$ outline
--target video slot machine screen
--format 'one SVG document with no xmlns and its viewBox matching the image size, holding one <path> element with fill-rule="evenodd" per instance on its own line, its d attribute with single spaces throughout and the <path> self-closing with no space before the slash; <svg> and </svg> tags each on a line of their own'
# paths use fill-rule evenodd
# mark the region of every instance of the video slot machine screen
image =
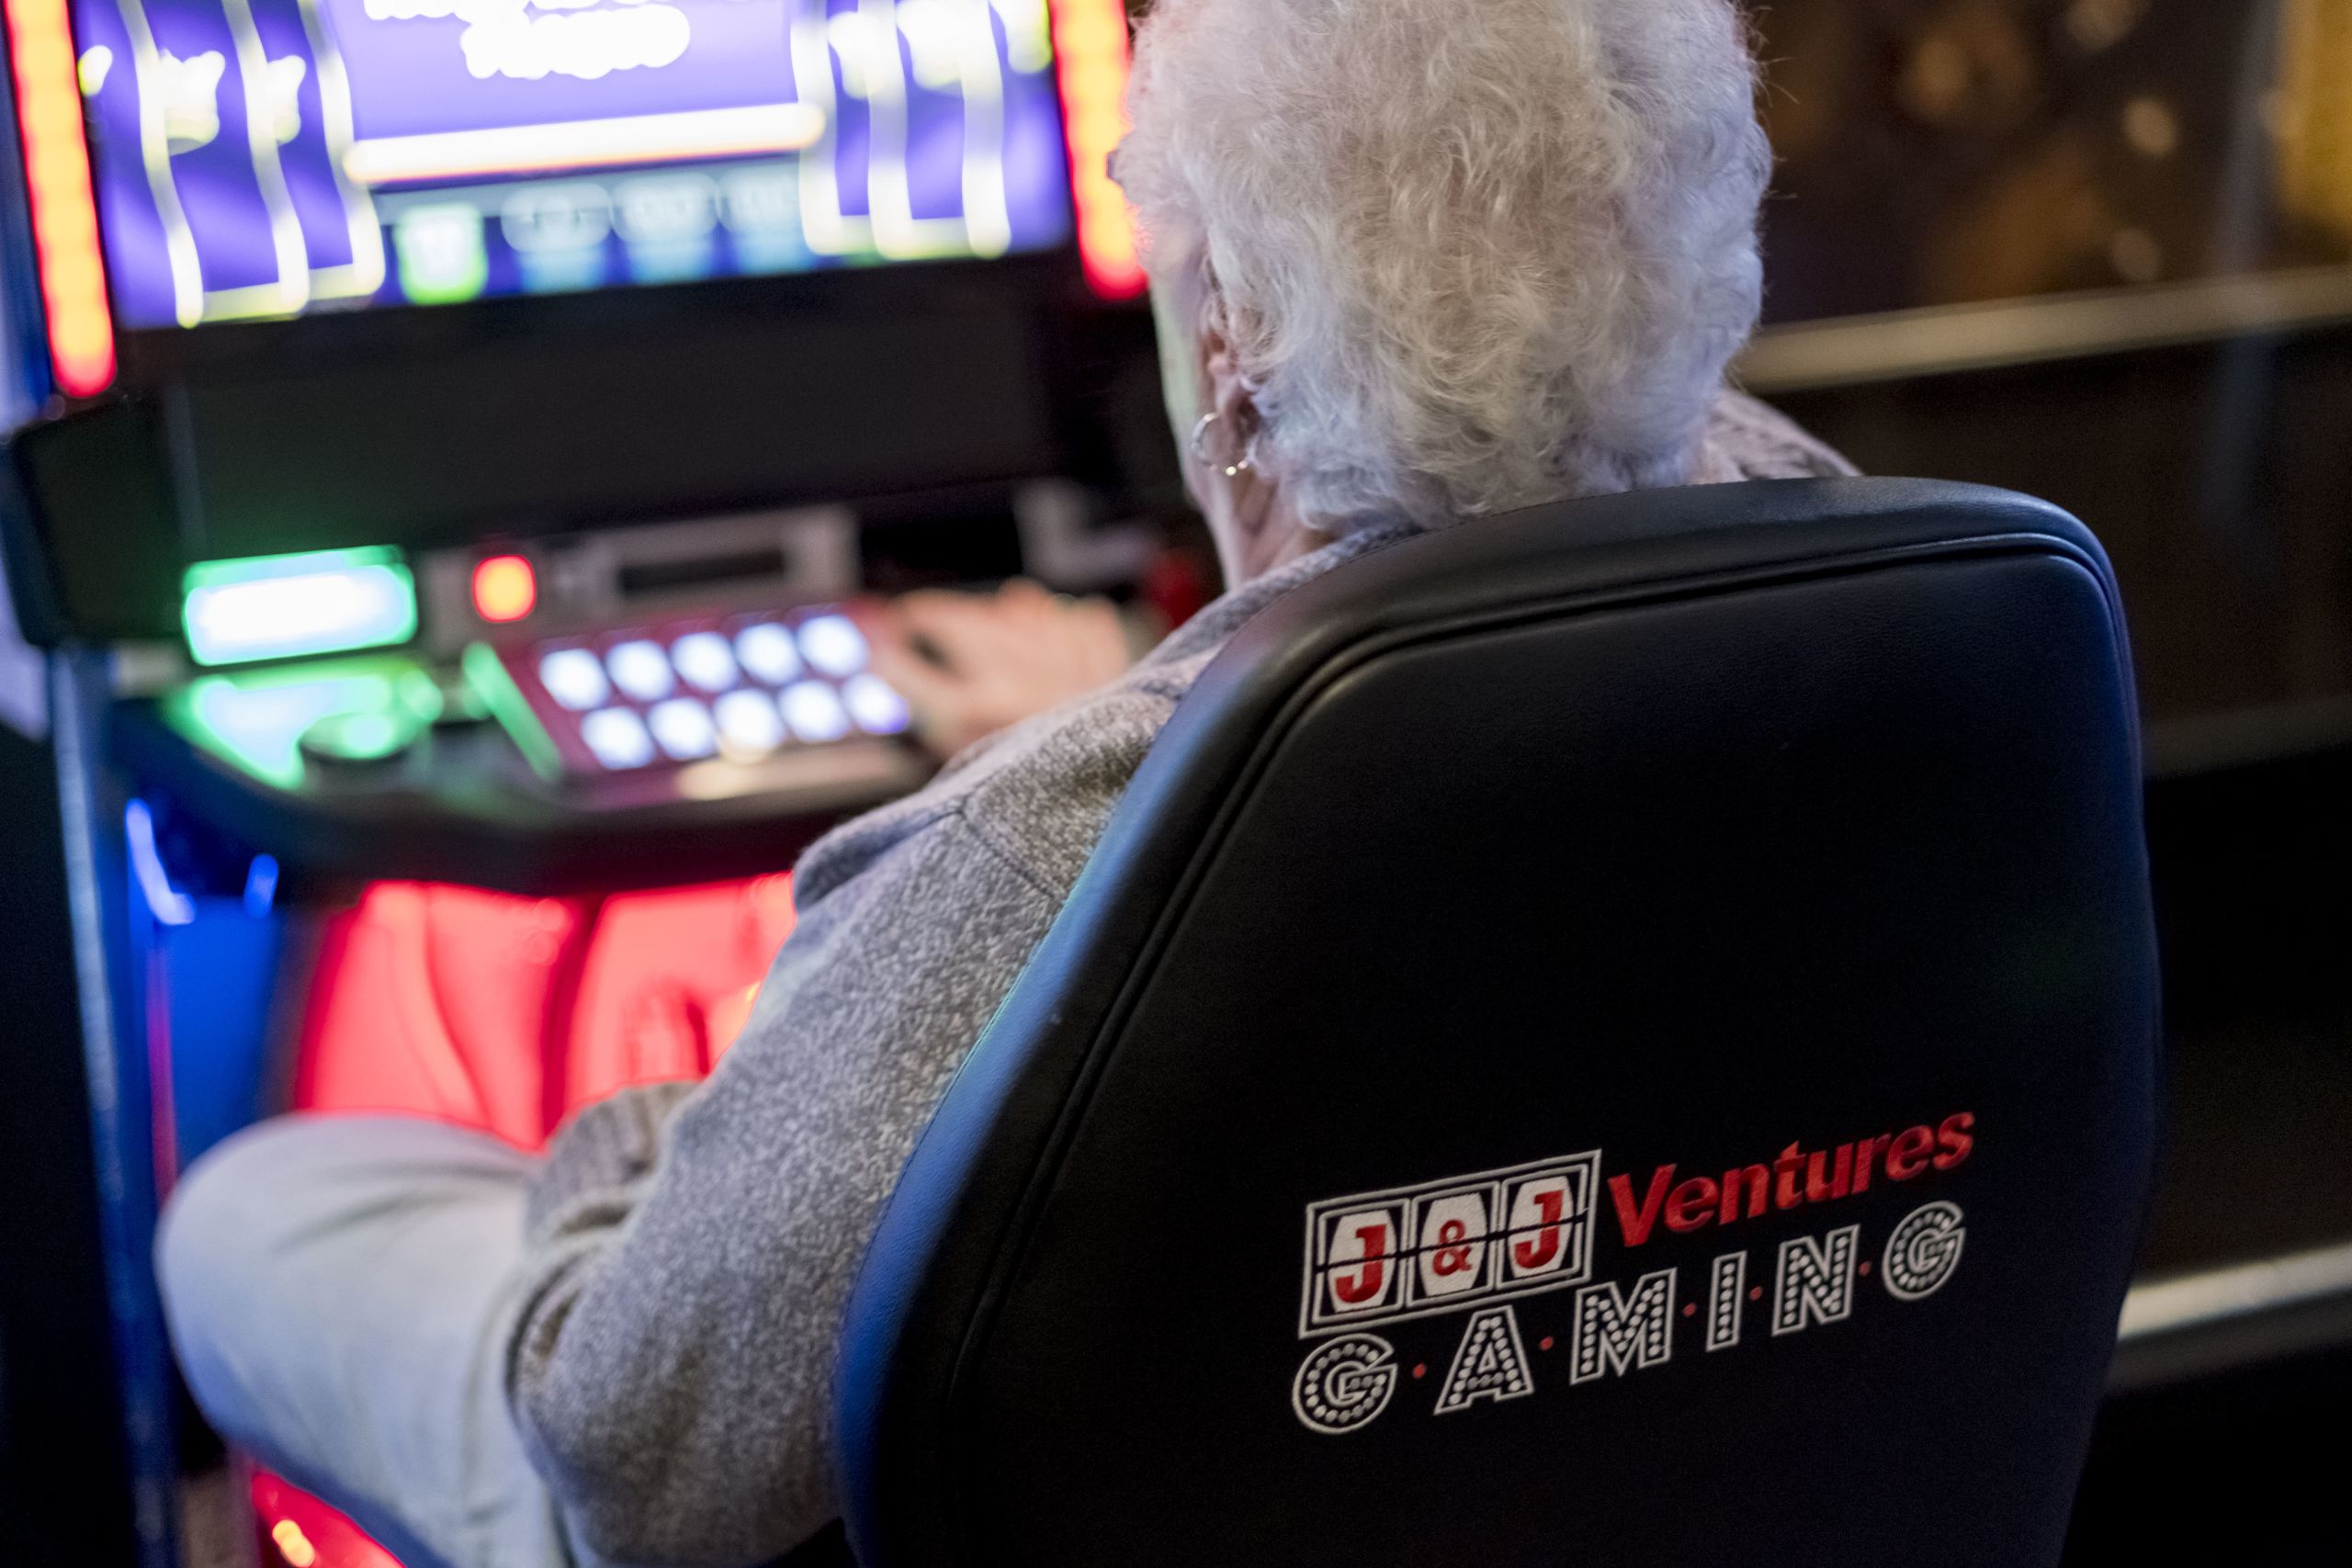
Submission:
<svg viewBox="0 0 2352 1568">
<path fill-rule="evenodd" d="M 874 264 L 1053 250 L 1070 238 L 1072 220 L 1048 0 L 72 0 L 80 85 L 89 118 L 107 270 L 121 325 L 164 329 L 372 306 L 424 305 Z"/>
</svg>

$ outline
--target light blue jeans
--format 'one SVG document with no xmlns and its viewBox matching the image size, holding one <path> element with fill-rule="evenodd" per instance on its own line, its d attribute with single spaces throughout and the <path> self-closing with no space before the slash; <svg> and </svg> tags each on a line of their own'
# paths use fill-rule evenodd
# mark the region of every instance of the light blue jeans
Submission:
<svg viewBox="0 0 2352 1568">
<path fill-rule="evenodd" d="M 173 1339 L 195 1399 L 224 1438 L 274 1471 L 339 1506 L 412 1568 L 598 1568 L 594 1558 L 570 1543 L 552 1496 L 528 1462 L 504 1399 L 503 1359 L 522 1304 L 515 1267 L 522 1249 L 525 1190 L 536 1158 L 482 1134 L 423 1120 L 390 1117 L 288 1117 L 250 1128 L 207 1155 L 184 1178 L 165 1210 L 156 1253 Z"/>
</svg>

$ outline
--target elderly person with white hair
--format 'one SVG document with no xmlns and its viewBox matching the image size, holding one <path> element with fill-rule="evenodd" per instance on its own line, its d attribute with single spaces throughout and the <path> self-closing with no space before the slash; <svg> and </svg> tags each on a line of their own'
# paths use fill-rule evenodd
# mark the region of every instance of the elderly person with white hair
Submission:
<svg viewBox="0 0 2352 1568">
<path fill-rule="evenodd" d="M 917 599 L 876 626 L 877 654 L 914 696 L 934 735 L 956 737 L 1069 696 L 964 752 L 924 791 L 831 834 L 799 865 L 799 917 L 741 1037 L 706 1084 L 634 1089 L 588 1108 L 537 1157 L 459 1129 L 391 1118 L 285 1119 L 254 1128 L 198 1163 L 171 1204 L 158 1253 L 174 1333 L 193 1393 L 227 1438 L 343 1506 L 418 1568 L 556 1568 L 566 1563 L 759 1564 L 789 1551 L 838 1515 L 828 1394 L 845 1304 L 877 1213 L 943 1090 L 1057 915 L 1125 785 L 1178 701 L 1239 625 L 1299 583 L 1405 536 L 1562 497 L 1701 481 L 1849 472 L 1838 457 L 1723 382 L 1759 307 L 1756 220 L 1769 169 L 1742 17 L 1728 0 L 1164 0 L 1138 33 L 1130 136 L 1115 164 L 1145 230 L 1172 419 L 1229 591 L 1134 668 L 1079 694 L 1124 662 L 1100 622 L 1030 591 L 989 600 Z"/>
</svg>

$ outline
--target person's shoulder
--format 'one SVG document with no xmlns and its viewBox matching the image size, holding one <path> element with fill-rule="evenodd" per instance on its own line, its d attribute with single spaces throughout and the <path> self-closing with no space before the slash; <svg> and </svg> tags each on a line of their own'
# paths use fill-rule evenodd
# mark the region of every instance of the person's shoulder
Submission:
<svg viewBox="0 0 2352 1568">
<path fill-rule="evenodd" d="M 1744 479 L 1850 477 L 1860 471 L 1848 458 L 1779 411 L 1747 394 L 1726 389 L 1720 396 L 1708 424 L 1701 476 L 1702 482 L 1730 482 Z"/>
<path fill-rule="evenodd" d="M 1191 671 L 1147 663 L 1104 687 L 1001 731 L 961 753 L 922 790 L 836 829 L 808 850 L 798 867 L 796 893 L 805 909 L 895 847 L 953 820 L 961 824 L 1028 876 L 1059 897 L 1074 884 L 1125 789 L 1179 700 Z"/>
<path fill-rule="evenodd" d="M 959 796 L 961 813 L 974 831 L 1060 897 L 1074 885 L 1120 800 L 1195 672 L 1149 661 L 1105 687 L 1009 728 L 940 783 Z"/>
</svg>

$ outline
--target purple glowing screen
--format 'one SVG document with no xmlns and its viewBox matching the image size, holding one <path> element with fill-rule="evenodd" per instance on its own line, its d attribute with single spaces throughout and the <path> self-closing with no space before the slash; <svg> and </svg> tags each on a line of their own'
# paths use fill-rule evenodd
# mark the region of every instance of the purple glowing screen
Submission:
<svg viewBox="0 0 2352 1568">
<path fill-rule="evenodd" d="M 110 280 L 125 326 L 182 326 L 383 304 L 421 304 L 889 262 L 1050 250 L 1068 240 L 1072 226 L 1046 0 L 74 0 L 81 80 L 89 110 Z"/>
</svg>

